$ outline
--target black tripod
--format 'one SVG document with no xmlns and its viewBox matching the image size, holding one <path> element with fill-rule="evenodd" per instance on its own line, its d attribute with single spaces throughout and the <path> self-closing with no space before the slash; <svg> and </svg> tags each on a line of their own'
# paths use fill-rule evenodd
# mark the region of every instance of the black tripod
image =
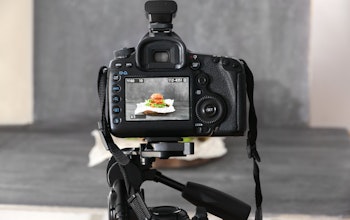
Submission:
<svg viewBox="0 0 350 220">
<path fill-rule="evenodd" d="M 249 215 L 251 207 L 245 203 L 229 195 L 212 188 L 196 183 L 189 182 L 185 185 L 180 183 L 165 176 L 155 169 L 151 168 L 155 158 L 160 158 L 165 159 L 176 156 L 185 156 L 194 153 L 194 143 L 182 143 L 180 138 L 148 138 L 146 144 L 142 144 L 137 148 L 123 150 L 124 154 L 130 158 L 130 162 L 127 166 L 123 167 L 112 157 L 109 162 L 107 168 L 107 180 L 110 187 L 110 193 L 108 198 L 109 208 L 109 220 L 133 220 L 150 219 L 155 220 L 162 219 L 167 220 L 190 219 L 185 211 L 179 208 L 170 206 L 163 206 L 151 208 L 147 207 L 144 201 L 144 194 L 141 188 L 142 183 L 146 181 L 153 181 L 158 182 L 177 190 L 181 192 L 183 197 L 188 201 L 197 207 L 197 213 L 191 220 L 207 220 L 207 212 L 226 220 L 246 220 Z"/>
</svg>

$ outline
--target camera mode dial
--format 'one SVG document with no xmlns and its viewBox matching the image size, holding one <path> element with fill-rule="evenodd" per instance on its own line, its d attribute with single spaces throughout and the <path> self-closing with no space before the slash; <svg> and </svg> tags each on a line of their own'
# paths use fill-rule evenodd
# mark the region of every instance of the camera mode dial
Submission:
<svg viewBox="0 0 350 220">
<path fill-rule="evenodd" d="M 225 111 L 225 106 L 221 98 L 212 96 L 205 96 L 200 99 L 199 100 L 196 105 L 196 115 L 199 120 L 205 124 L 213 124 L 219 121 L 224 117 Z"/>
<path fill-rule="evenodd" d="M 116 58 L 122 59 L 127 58 L 134 52 L 135 52 L 135 48 L 123 48 L 123 49 L 116 51 L 114 51 L 114 54 Z"/>
</svg>

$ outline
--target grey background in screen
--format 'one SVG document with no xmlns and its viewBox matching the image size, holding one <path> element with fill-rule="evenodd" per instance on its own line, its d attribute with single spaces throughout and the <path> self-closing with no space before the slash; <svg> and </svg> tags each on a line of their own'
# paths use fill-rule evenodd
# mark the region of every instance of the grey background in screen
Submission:
<svg viewBox="0 0 350 220">
<path fill-rule="evenodd" d="M 130 83 L 126 82 L 125 91 L 125 97 L 126 103 L 133 102 L 142 102 L 149 98 L 154 93 L 161 93 L 165 99 L 171 99 L 175 100 L 175 102 L 179 101 L 180 102 L 189 102 L 189 77 L 186 78 L 187 82 L 185 83 L 168 83 L 168 77 L 164 78 L 143 78 L 145 83 Z M 169 77 L 172 78 L 177 78 L 179 77 Z M 180 77 L 181 79 L 185 77 Z"/>
</svg>

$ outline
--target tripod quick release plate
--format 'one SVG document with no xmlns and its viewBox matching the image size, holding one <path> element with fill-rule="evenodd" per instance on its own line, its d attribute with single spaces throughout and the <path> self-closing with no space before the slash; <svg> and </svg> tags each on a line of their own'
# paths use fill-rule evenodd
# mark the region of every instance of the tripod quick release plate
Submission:
<svg viewBox="0 0 350 220">
<path fill-rule="evenodd" d="M 189 155 L 194 154 L 194 143 L 172 142 L 149 142 L 141 145 L 141 157 L 148 158 L 155 158 L 168 159 L 169 157 L 180 156 L 185 156 Z"/>
</svg>

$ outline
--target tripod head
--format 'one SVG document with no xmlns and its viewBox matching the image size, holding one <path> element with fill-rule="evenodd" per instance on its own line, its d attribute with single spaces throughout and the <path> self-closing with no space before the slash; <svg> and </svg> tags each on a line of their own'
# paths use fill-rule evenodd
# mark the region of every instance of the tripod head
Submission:
<svg viewBox="0 0 350 220">
<path fill-rule="evenodd" d="M 152 164 L 156 158 L 168 159 L 170 157 L 185 156 L 194 153 L 194 143 L 186 143 L 182 142 L 182 138 L 163 138 L 146 138 L 147 142 L 136 148 L 124 149 L 124 154 L 130 158 L 130 163 L 122 169 L 113 157 L 110 160 L 107 167 L 107 180 L 111 189 L 109 197 L 109 202 L 110 220 L 137 220 L 144 219 L 145 216 L 155 216 L 151 219 L 160 220 L 176 219 L 185 220 L 190 220 L 185 210 L 176 207 L 164 206 L 149 208 L 145 205 L 143 191 L 141 188 L 142 183 L 146 181 L 152 181 L 161 183 L 179 191 L 184 199 L 197 206 L 197 211 L 196 216 L 191 219 L 196 220 L 208 220 L 205 212 L 209 212 L 225 220 L 246 220 L 250 212 L 251 208 L 249 205 L 238 199 L 225 193 L 198 183 L 189 182 L 185 185 L 163 175 L 158 170 L 152 169 Z M 135 192 L 140 192 L 130 199 L 127 195 L 131 186 Z M 160 210 L 162 210 L 162 216 L 158 215 Z M 134 210 L 132 212 L 130 206 Z"/>
<path fill-rule="evenodd" d="M 183 138 L 167 138 L 161 137 L 163 138 L 146 138 L 147 143 L 145 144 L 141 144 L 141 147 L 140 156 L 144 158 L 154 158 L 167 159 L 170 157 L 186 156 L 189 155 L 194 154 L 194 143 L 188 143 L 182 142 Z"/>
</svg>

